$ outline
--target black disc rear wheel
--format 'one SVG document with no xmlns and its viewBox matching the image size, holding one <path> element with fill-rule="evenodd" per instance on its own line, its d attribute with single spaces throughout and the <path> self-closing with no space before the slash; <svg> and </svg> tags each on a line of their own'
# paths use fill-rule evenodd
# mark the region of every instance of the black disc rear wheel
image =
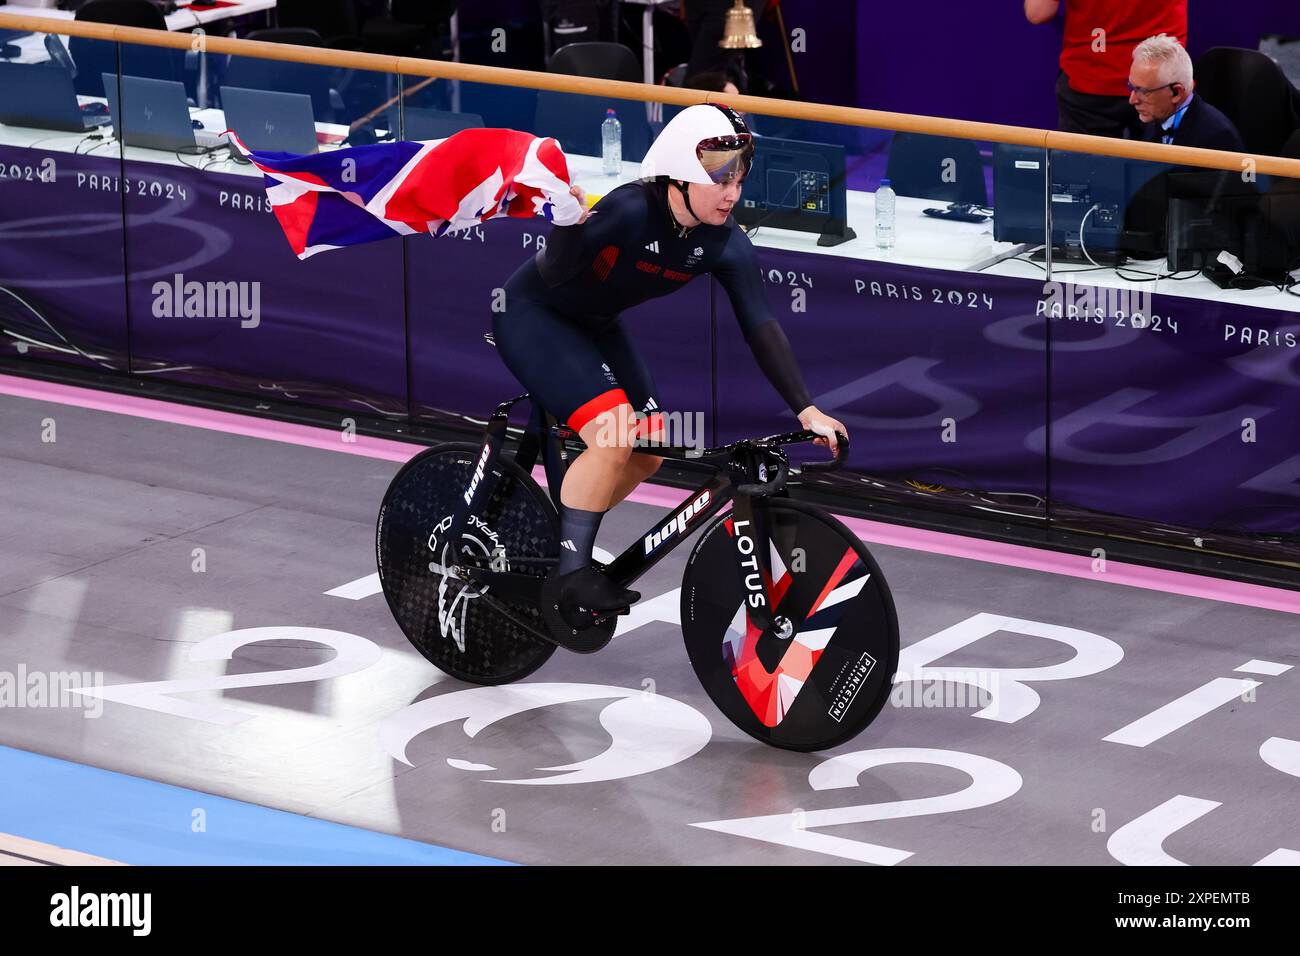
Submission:
<svg viewBox="0 0 1300 956">
<path fill-rule="evenodd" d="M 536 604 L 502 599 L 451 572 L 453 550 L 445 539 L 457 504 L 471 480 L 481 447 L 467 443 L 444 443 L 419 454 L 398 472 L 386 493 L 377 524 L 376 549 L 381 586 L 395 619 L 414 647 L 435 666 L 456 678 L 479 684 L 499 684 L 519 680 L 536 670 L 551 656 L 556 646 L 535 638 L 482 598 L 484 594 L 504 604 L 512 615 L 543 632 L 547 629 Z M 555 558 L 558 553 L 558 517 L 550 500 L 533 479 L 511 460 L 503 457 L 493 466 L 496 487 L 480 515 L 471 517 L 461 537 L 474 554 L 495 563 L 496 569 L 545 577 L 551 565 L 524 560 L 530 558 Z"/>
<path fill-rule="evenodd" d="M 742 730 L 765 743 L 785 749 L 811 751 L 833 747 L 858 735 L 878 714 L 889 696 L 899 654 L 898 626 L 892 598 L 881 571 L 863 543 L 839 521 L 816 507 L 787 499 L 754 499 L 754 520 L 767 526 L 772 579 L 762 582 L 781 628 L 762 636 L 747 615 L 747 589 L 739 567 L 731 514 L 720 516 L 702 534 L 689 559 L 682 586 L 681 623 L 687 651 L 698 678 L 717 707 Z"/>
</svg>

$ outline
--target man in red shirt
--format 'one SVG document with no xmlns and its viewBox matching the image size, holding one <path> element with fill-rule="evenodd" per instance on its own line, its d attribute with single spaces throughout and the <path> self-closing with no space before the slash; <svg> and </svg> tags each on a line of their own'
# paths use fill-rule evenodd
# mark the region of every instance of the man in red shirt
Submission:
<svg viewBox="0 0 1300 956">
<path fill-rule="evenodd" d="M 1144 39 L 1164 32 L 1186 47 L 1187 35 L 1187 0 L 1066 0 L 1060 70 L 1056 87 L 1060 131 L 1117 137 L 1136 134 L 1141 125 L 1130 102 L 1127 82 L 1134 49 Z M 1025 15 L 1032 24 L 1048 23 L 1056 17 L 1062 0 L 1024 0 Z"/>
</svg>

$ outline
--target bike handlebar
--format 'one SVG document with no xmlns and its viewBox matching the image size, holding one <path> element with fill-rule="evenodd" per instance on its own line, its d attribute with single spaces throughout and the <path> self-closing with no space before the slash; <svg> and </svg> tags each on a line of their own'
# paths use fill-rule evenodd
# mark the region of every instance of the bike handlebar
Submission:
<svg viewBox="0 0 1300 956">
<path fill-rule="evenodd" d="M 849 452 L 849 438 L 845 435 L 836 431 L 837 449 L 836 457 L 831 461 L 810 462 L 802 466 L 801 470 L 803 473 L 810 472 L 827 472 L 836 470 L 844 465 L 847 460 Z"/>
<path fill-rule="evenodd" d="M 782 488 L 788 479 L 789 469 L 788 461 L 782 456 L 777 465 L 776 475 L 770 481 L 755 483 L 744 483 L 737 486 L 737 492 L 745 495 L 758 496 L 774 494 Z M 836 431 L 837 447 L 836 458 L 826 461 L 805 463 L 802 467 L 802 472 L 828 472 L 840 468 L 847 460 L 849 452 L 849 438 L 845 435 Z M 811 430 L 768 437 L 756 443 L 761 447 L 768 447 L 809 441 L 821 436 Z"/>
</svg>

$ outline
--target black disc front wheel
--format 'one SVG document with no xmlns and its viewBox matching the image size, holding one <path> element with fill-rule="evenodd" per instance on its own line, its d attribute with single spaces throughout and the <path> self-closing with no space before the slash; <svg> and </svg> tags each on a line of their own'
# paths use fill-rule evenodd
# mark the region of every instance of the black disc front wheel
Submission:
<svg viewBox="0 0 1300 956">
<path fill-rule="evenodd" d="M 436 667 L 457 678 L 480 684 L 499 684 L 521 679 L 540 667 L 554 651 L 554 645 L 535 638 L 483 598 L 485 594 L 506 607 L 510 615 L 544 632 L 546 627 L 536 604 L 501 598 L 451 571 L 457 560 L 447 536 L 457 504 L 469 486 L 481 449 L 470 443 L 446 443 L 420 453 L 398 472 L 386 493 L 377 524 L 377 562 L 382 588 L 394 617 L 411 644 Z M 511 460 L 501 457 L 493 467 L 496 487 L 479 515 L 471 516 L 462 534 L 462 542 L 498 570 L 537 575 L 544 578 L 551 565 L 525 560 L 558 556 L 558 518 L 553 505 L 535 481 Z"/>
<path fill-rule="evenodd" d="M 731 514 L 720 516 L 702 534 L 689 559 L 682 587 L 681 623 L 687 651 L 698 678 L 717 707 L 742 730 L 769 745 L 807 752 L 832 747 L 857 735 L 876 717 L 889 696 L 898 661 L 899 641 L 896 614 L 888 586 L 866 546 L 838 520 L 813 506 L 787 499 L 760 498 L 753 501 L 754 522 L 765 525 L 769 539 L 770 575 L 763 583 L 777 626 L 761 633 L 747 613 L 749 590 L 739 564 Z"/>
</svg>

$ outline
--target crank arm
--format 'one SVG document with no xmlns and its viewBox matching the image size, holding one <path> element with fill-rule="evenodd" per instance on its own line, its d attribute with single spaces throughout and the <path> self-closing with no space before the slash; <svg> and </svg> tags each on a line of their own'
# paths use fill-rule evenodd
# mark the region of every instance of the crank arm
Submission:
<svg viewBox="0 0 1300 956">
<path fill-rule="evenodd" d="M 541 588 L 544 579 L 534 575 L 503 571 L 497 571 L 487 568 L 458 565 L 452 569 L 461 579 L 490 589 L 494 593 L 503 597 L 535 604 L 540 600 Z"/>
<path fill-rule="evenodd" d="M 484 602 L 487 607 L 521 629 L 533 638 L 551 645 L 558 646 L 556 641 L 547 633 L 539 629 L 516 616 L 506 605 L 494 599 L 488 593 L 477 596 L 476 600 Z"/>
</svg>

